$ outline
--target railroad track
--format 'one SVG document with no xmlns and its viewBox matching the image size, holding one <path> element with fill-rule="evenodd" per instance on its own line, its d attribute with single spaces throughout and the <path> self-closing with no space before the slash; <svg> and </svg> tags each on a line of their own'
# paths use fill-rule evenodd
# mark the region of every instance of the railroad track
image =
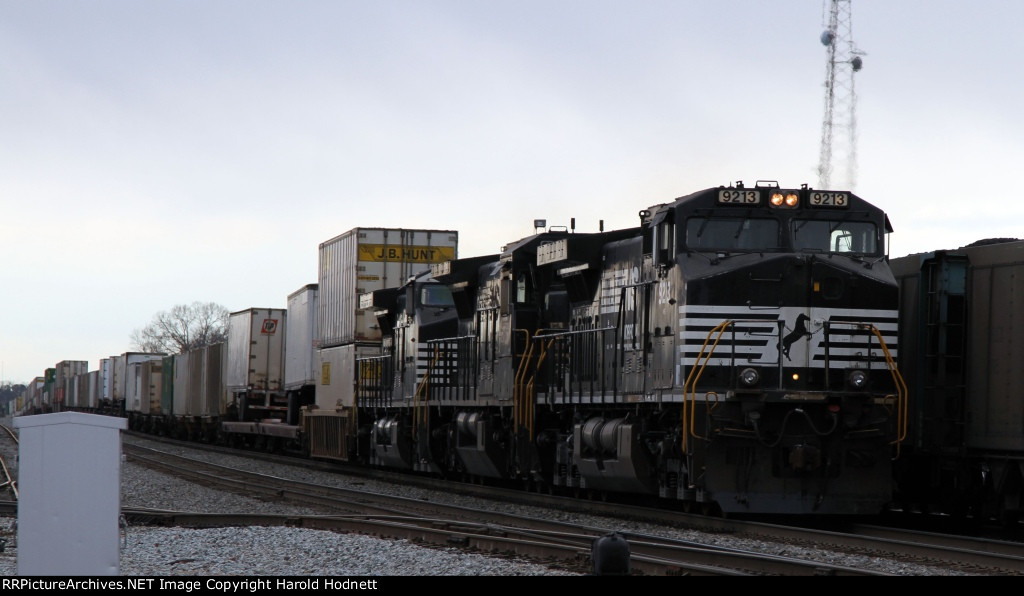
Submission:
<svg viewBox="0 0 1024 596">
<path fill-rule="evenodd" d="M 910 563 L 961 569 L 980 574 L 1015 575 L 1024 574 L 1024 543 L 1001 540 L 988 540 L 958 533 L 937 533 L 862 524 L 847 524 L 824 530 L 791 525 L 712 517 L 598 500 L 582 500 L 535 492 L 513 491 L 471 483 L 453 483 L 432 478 L 358 467 L 350 468 L 339 464 L 174 440 L 159 440 L 158 444 L 176 445 L 183 449 L 215 452 L 219 454 L 249 459 L 260 464 L 267 461 L 301 469 L 335 473 L 420 487 L 425 490 L 439 491 L 528 506 L 618 519 L 664 528 L 672 528 L 769 541 L 809 548 L 896 559 Z M 154 441 L 151 435 L 129 433 L 140 441 Z"/>
<path fill-rule="evenodd" d="M 492 508 L 473 508 L 379 493 L 300 482 L 201 461 L 135 445 L 124 445 L 128 460 L 211 487 L 265 499 L 279 499 L 300 505 L 328 510 L 324 515 L 274 516 L 169 514 L 146 512 L 149 517 L 163 517 L 160 523 L 218 525 L 280 524 L 369 534 L 384 538 L 401 538 L 416 542 L 441 546 L 459 546 L 473 551 L 545 561 L 558 561 L 570 568 L 587 569 L 593 567 L 592 552 L 596 542 L 615 533 L 607 528 L 590 527 L 496 511 Z M 628 566 L 632 573 L 643 575 L 875 575 L 879 573 L 791 557 L 778 556 L 649 535 L 619 533 L 629 546 Z"/>
<path fill-rule="evenodd" d="M 589 527 L 498 512 L 494 507 L 470 508 L 429 501 L 315 485 L 243 471 L 141 449 L 125 444 L 128 458 L 180 475 L 192 474 L 191 480 L 261 498 L 278 499 L 314 507 L 325 508 L 342 515 L 340 520 L 337 515 L 306 518 L 300 523 L 338 524 L 338 531 L 354 531 L 394 538 L 405 538 L 433 544 L 462 544 L 471 549 L 549 560 L 560 560 L 569 565 L 587 564 L 596 539 L 614 532 L 607 527 Z M 1011 575 L 1024 574 L 1024 564 L 1019 545 L 951 537 L 941 545 L 934 535 L 870 536 L 865 528 L 860 535 L 731 520 L 706 518 L 613 504 L 618 518 L 672 526 L 693 526 L 708 531 L 864 555 L 897 558 L 910 562 L 952 566 L 978 574 Z M 715 546 L 687 540 L 670 539 L 651 534 L 618 531 L 630 545 L 632 572 L 651 575 L 871 575 L 879 573 L 793 557 L 767 555 L 762 552 Z M 570 508 L 580 509 L 579 501 L 571 500 Z M 173 471 L 176 466 L 191 468 Z M 543 506 L 552 506 L 546 498 Z"/>
<path fill-rule="evenodd" d="M 518 504 L 614 518 L 624 523 L 589 526 L 500 513 L 501 504 L 473 508 L 445 506 L 437 497 L 398 498 L 376 492 L 344 490 L 259 474 L 269 458 L 292 469 L 338 472 L 337 465 L 187 443 L 146 450 L 137 448 L 133 443 L 157 444 L 155 437 L 124 435 L 123 450 L 129 460 L 217 488 L 259 498 L 301 504 L 324 513 L 313 515 L 229 515 L 123 508 L 129 525 L 153 524 L 186 527 L 273 525 L 303 527 L 405 539 L 425 545 L 455 546 L 499 556 L 522 557 L 582 572 L 591 570 L 594 541 L 618 531 L 629 545 L 631 575 L 885 575 L 876 572 L 793 557 L 765 554 L 806 549 L 829 550 L 957 569 L 976 575 L 1024 575 L 1021 545 L 963 537 L 899 531 L 871 526 L 851 527 L 847 531 L 833 532 L 677 513 L 599 501 L 581 501 L 536 493 L 496 493 L 492 487 L 443 483 L 427 478 L 398 475 L 398 480 L 430 489 L 494 499 L 512 500 Z M 691 529 L 710 534 L 769 541 L 779 548 L 727 548 L 697 540 L 671 539 L 641 530 L 644 525 L 680 529 Z M 249 461 L 247 465 L 218 466 L 187 457 L 158 453 L 176 446 L 194 454 L 197 448 L 226 454 L 217 461 Z M 16 515 L 16 501 L 0 502 L 0 515 Z M 369 470 L 362 476 L 394 479 L 395 475 Z"/>
<path fill-rule="evenodd" d="M 8 452 L 6 449 L 0 452 L 0 475 L 0 491 L 9 491 L 13 496 L 14 500 L 17 500 L 18 494 L 16 474 L 12 473 L 11 469 L 8 465 L 4 452 Z M 17 454 L 18 437 L 17 433 L 11 428 L 5 424 L 0 424 L 0 441 L 7 443 L 13 443 L 14 446 L 8 451 L 11 453 Z"/>
</svg>

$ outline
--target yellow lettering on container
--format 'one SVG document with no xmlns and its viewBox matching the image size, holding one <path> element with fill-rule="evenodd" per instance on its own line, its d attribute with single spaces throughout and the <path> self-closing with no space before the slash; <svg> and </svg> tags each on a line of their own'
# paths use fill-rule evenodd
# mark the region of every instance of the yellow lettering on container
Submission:
<svg viewBox="0 0 1024 596">
<path fill-rule="evenodd" d="M 409 246 L 374 244 L 359 244 L 358 249 L 358 261 L 386 262 L 433 263 L 439 263 L 455 258 L 455 248 L 444 246 Z"/>
</svg>

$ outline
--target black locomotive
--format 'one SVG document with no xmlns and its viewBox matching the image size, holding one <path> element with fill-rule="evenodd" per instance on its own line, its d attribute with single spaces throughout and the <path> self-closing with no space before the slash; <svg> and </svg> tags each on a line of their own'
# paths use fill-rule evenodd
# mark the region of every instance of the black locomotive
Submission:
<svg viewBox="0 0 1024 596">
<path fill-rule="evenodd" d="M 907 430 L 907 393 L 896 367 L 899 290 L 886 255 L 886 239 L 891 227 L 884 212 L 852 193 L 758 182 L 703 190 L 641 211 L 639 227 L 606 232 L 545 231 L 506 245 L 500 254 L 455 260 L 435 265 L 399 289 L 378 291 L 367 300 L 386 331 L 383 353 L 358 361 L 351 453 L 371 464 L 453 476 L 522 483 L 538 489 L 590 494 L 629 493 L 676 501 L 685 508 L 730 514 L 877 514 L 892 500 L 893 457 Z"/>
</svg>

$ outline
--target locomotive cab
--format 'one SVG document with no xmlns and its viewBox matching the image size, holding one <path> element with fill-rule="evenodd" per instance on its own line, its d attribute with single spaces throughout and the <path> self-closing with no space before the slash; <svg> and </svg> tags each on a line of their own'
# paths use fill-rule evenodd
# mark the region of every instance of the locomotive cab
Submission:
<svg viewBox="0 0 1024 596">
<path fill-rule="evenodd" d="M 697 482 L 724 510 L 741 512 L 762 498 L 756 509 L 782 512 L 845 511 L 880 512 L 890 497 L 890 451 L 899 429 L 906 394 L 895 366 L 898 290 L 884 256 L 884 233 L 892 231 L 884 214 L 851 193 L 759 185 L 753 189 L 741 187 L 714 189 L 679 200 L 672 208 L 683 234 L 679 241 L 679 276 L 667 281 L 680 287 L 680 321 L 683 326 L 682 369 L 685 411 L 691 415 L 682 448 L 704 473 Z"/>
<path fill-rule="evenodd" d="M 427 472 L 439 472 L 429 436 L 429 426 L 421 417 L 423 409 L 408 409 L 421 399 L 425 387 L 438 377 L 430 375 L 438 366 L 431 344 L 436 338 L 453 336 L 458 330 L 458 318 L 451 292 L 448 287 L 434 280 L 429 270 L 415 276 L 398 289 L 378 291 L 362 300 L 360 305 L 373 311 L 382 330 L 388 330 L 388 341 L 381 345 L 388 350 L 379 357 L 365 358 L 358 361 L 357 393 L 360 397 L 360 406 L 368 413 L 360 419 L 369 421 L 369 460 L 371 464 Z"/>
</svg>

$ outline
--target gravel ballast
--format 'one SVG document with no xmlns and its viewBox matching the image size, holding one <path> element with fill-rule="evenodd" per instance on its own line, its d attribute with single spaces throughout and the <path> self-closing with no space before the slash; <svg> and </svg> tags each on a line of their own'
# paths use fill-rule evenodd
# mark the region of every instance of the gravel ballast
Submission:
<svg viewBox="0 0 1024 596">
<path fill-rule="evenodd" d="M 260 577 L 284 576 L 325 577 L 384 576 L 562 576 L 582 574 L 535 562 L 509 559 L 450 548 L 427 547 L 400 540 L 381 539 L 362 535 L 292 527 L 259 527 L 199 529 L 128 526 L 124 532 L 119 571 L 122 576 L 201 576 L 222 575 Z M 309 514 L 323 513 L 281 502 L 267 501 L 205 488 L 124 460 L 121 466 L 121 506 L 196 512 L 230 513 Z M 557 515 L 561 519 L 568 516 L 584 524 L 617 530 L 666 534 L 685 539 L 699 539 L 726 546 L 779 555 L 800 556 L 830 564 L 878 570 L 897 575 L 959 575 L 963 573 L 940 567 L 911 564 L 878 557 L 832 552 L 720 535 L 708 536 L 696 531 L 642 527 L 622 521 L 547 512 L 538 509 L 505 504 L 488 504 L 534 515 Z M 307 482 L 344 486 L 350 481 L 346 476 L 257 461 L 251 458 L 219 455 L 191 449 L 188 456 Z M 0 554 L 0 577 L 18 575 L 15 518 L 0 518 L 0 537 L 7 538 L 7 546 Z M 360 488 L 380 492 L 408 491 L 405 496 L 453 501 L 464 499 L 451 493 L 428 495 L 426 489 L 368 486 L 366 479 L 358 479 Z M 11 469 L 16 475 L 16 462 L 11 444 L 0 444 Z M 147 439 L 123 434 L 123 442 L 153 443 Z M 466 506 L 479 505 L 466 496 Z M 171 447 L 161 445 L 161 450 L 176 451 Z"/>
<path fill-rule="evenodd" d="M 387 540 L 363 535 L 302 528 L 278 527 L 240 527 L 200 529 L 129 526 L 124 532 L 120 562 L 120 574 L 124 576 L 295 576 L 338 577 L 369 576 L 522 576 L 579 574 L 534 563 L 487 556 L 451 548 L 434 548 L 417 545 L 404 540 Z M 121 506 L 199 512 L 236 512 L 278 514 L 315 514 L 320 512 L 280 502 L 270 502 L 202 487 L 124 460 L 121 467 Z M 0 577 L 17 576 L 16 518 L 2 517 L 0 521 L 0 538 L 6 539 L 6 546 L 0 554 Z M 6 443 L 2 448 L 13 474 L 17 473 L 16 458 Z M 232 458 L 245 465 L 262 465 L 247 458 Z M 203 452 L 195 452 L 192 457 L 203 457 Z M 124 440 L 146 441 L 125 436 Z M 307 472 L 311 477 L 326 476 Z"/>
</svg>

